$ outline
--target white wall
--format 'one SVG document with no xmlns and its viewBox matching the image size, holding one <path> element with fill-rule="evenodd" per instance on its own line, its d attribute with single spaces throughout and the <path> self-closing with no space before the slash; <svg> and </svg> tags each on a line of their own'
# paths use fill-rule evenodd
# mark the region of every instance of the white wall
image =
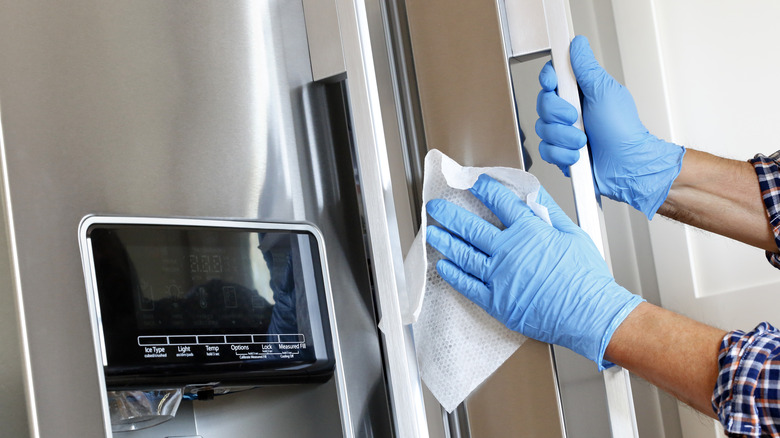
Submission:
<svg viewBox="0 0 780 438">
<path fill-rule="evenodd" d="M 656 0 L 657 26 L 667 85 L 673 140 L 683 145 L 731 158 L 745 160 L 759 152 L 768 154 L 780 148 L 775 131 L 780 117 L 780 108 L 777 104 L 780 93 L 780 58 L 776 49 L 780 36 L 780 2 L 767 0 L 750 2 L 749 6 L 742 2 L 693 0 Z M 763 252 L 707 233 L 689 232 L 697 294 L 702 297 L 743 289 L 746 285 L 757 286 L 778 283 L 777 271 L 764 261 Z"/>
<path fill-rule="evenodd" d="M 772 131 L 780 112 L 775 104 L 780 96 L 780 85 L 775 78 L 780 67 L 780 59 L 775 50 L 779 32 L 776 25 L 780 16 L 780 3 L 766 0 L 745 3 L 720 0 L 612 0 L 625 83 L 635 97 L 642 120 L 652 133 L 682 145 L 741 160 L 749 158 L 757 152 L 768 153 L 780 148 Z M 655 219 L 649 228 L 661 302 L 663 306 L 724 329 L 750 329 L 762 320 L 775 320 L 780 303 L 777 291 L 780 284 L 780 274 L 765 261 L 763 251 L 662 219 Z M 680 411 L 684 437 L 718 437 L 717 428 L 708 420 L 683 407 Z"/>
</svg>

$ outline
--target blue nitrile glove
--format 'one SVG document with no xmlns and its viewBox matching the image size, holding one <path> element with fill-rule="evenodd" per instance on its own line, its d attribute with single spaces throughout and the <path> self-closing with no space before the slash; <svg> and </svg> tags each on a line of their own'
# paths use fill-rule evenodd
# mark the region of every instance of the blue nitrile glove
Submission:
<svg viewBox="0 0 780 438">
<path fill-rule="evenodd" d="M 427 212 L 447 230 L 434 226 L 427 228 L 427 241 L 447 258 L 437 262 L 437 269 L 442 278 L 468 298 L 511 329 L 538 340 L 566 347 L 596 362 L 600 370 L 610 364 L 603 361 L 604 353 L 613 333 L 628 315 L 644 299 L 631 293 L 616 283 L 600 253 L 587 234 L 572 222 L 542 187 L 536 201 L 548 208 L 552 227 L 535 215 L 525 202 L 497 181 L 483 173 L 470 191 L 492 211 L 507 228 L 502 230 L 470 212 L 441 199 L 431 200 L 427 205 Z"/>
<path fill-rule="evenodd" d="M 570 50 L 572 67 L 583 96 L 583 121 L 593 156 L 594 173 L 598 191 L 611 199 L 627 203 L 644 213 L 650 219 L 665 201 L 674 180 L 680 172 L 685 149 L 678 145 L 661 140 L 650 134 L 639 119 L 636 107 L 630 92 L 607 73 L 597 62 L 586 38 L 578 35 L 571 43 Z M 557 165 L 568 175 L 568 167 L 579 159 L 578 149 L 585 145 L 585 136 L 576 128 L 571 126 L 577 119 L 577 112 L 571 105 L 556 94 L 557 76 L 549 61 L 542 69 L 539 78 L 542 88 L 537 101 L 537 112 L 540 117 L 536 124 L 536 132 L 542 140 L 539 147 L 541 157 L 546 161 Z"/>
</svg>

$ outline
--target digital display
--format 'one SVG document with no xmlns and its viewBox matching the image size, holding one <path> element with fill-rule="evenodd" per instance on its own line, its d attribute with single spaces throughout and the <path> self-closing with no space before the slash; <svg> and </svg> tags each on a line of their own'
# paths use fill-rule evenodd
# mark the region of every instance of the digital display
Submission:
<svg viewBox="0 0 780 438">
<path fill-rule="evenodd" d="M 110 375 L 138 374 L 151 367 L 192 370 L 216 364 L 264 371 L 326 362 L 332 365 L 324 346 L 329 339 L 325 327 L 327 318 L 322 290 L 322 277 L 317 242 L 313 234 L 303 231 L 234 229 L 230 228 L 141 225 L 95 226 L 89 231 L 107 360 L 107 382 Z"/>
</svg>

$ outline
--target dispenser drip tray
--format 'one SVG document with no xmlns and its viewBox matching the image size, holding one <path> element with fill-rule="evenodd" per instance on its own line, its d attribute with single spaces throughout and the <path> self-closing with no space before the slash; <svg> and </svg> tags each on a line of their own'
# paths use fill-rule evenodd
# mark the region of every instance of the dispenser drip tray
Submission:
<svg viewBox="0 0 780 438">
<path fill-rule="evenodd" d="M 176 414 L 183 396 L 182 388 L 144 391 L 138 390 L 114 391 L 107 391 L 112 428 L 112 432 L 120 432 L 144 429 L 160 424 L 173 418 Z"/>
</svg>

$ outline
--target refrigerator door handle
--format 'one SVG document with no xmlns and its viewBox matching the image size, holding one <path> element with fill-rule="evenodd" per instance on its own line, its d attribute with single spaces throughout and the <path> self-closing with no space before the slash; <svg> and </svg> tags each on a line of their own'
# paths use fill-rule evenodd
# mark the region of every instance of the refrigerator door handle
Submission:
<svg viewBox="0 0 780 438">
<path fill-rule="evenodd" d="M 504 0 L 502 19 L 508 56 L 520 61 L 550 54 L 558 77 L 558 95 L 576 107 L 579 116 L 575 126 L 584 131 L 578 86 L 570 63 L 569 46 L 574 34 L 568 0 Z M 578 224 L 591 238 L 612 269 L 606 240 L 603 216 L 595 190 L 588 148 L 582 148 L 579 161 L 570 167 L 570 171 Z M 639 437 L 628 370 L 616 366 L 603 371 L 612 437 Z"/>
<path fill-rule="evenodd" d="M 379 67 L 374 63 L 375 55 L 372 43 L 371 22 L 366 2 L 359 0 L 336 0 L 346 75 L 347 90 L 365 214 L 375 281 L 375 294 L 381 319 L 389 392 L 396 437 L 427 438 L 429 434 L 425 414 L 422 389 L 411 328 L 402 321 L 399 294 L 406 287 L 398 219 L 394 199 L 386 128 L 384 124 L 379 92 Z"/>
</svg>

